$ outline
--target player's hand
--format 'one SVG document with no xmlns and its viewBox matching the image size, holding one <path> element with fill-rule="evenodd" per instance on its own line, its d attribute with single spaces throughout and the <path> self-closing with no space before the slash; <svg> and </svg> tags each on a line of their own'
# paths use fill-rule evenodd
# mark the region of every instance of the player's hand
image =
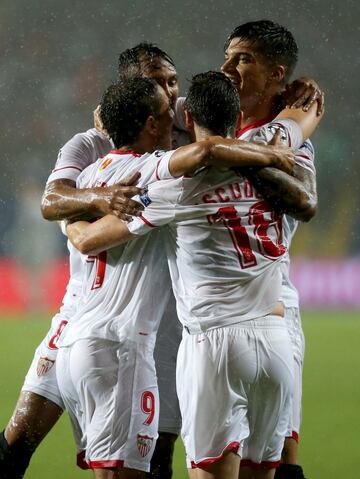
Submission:
<svg viewBox="0 0 360 479">
<path fill-rule="evenodd" d="M 272 147 L 272 152 L 273 156 L 272 161 L 272 166 L 285 172 L 291 175 L 293 174 L 295 165 L 294 153 L 292 149 L 288 147 L 281 144 L 281 132 L 282 131 L 278 130 L 272 139 L 268 144 Z"/>
<path fill-rule="evenodd" d="M 318 116 L 322 114 L 324 110 L 324 94 L 314 80 L 308 77 L 302 77 L 285 86 L 286 88 L 283 94 L 283 98 L 285 103 L 288 108 L 301 108 L 305 111 L 308 111 L 313 104 L 317 101 L 317 114 Z"/>
<path fill-rule="evenodd" d="M 139 172 L 138 171 L 120 183 L 104 188 L 96 188 L 98 197 L 96 203 L 97 210 L 103 215 L 112 214 L 125 221 L 131 221 L 133 216 L 140 216 L 144 209 L 143 205 L 131 199 L 134 195 L 140 195 L 143 193 L 143 189 L 134 186 L 141 176 Z"/>
<path fill-rule="evenodd" d="M 109 138 L 109 136 L 106 130 L 103 125 L 100 115 L 100 110 L 101 108 L 99 104 L 95 110 L 94 110 L 93 114 L 94 122 L 94 126 L 98 132 Z"/>
</svg>

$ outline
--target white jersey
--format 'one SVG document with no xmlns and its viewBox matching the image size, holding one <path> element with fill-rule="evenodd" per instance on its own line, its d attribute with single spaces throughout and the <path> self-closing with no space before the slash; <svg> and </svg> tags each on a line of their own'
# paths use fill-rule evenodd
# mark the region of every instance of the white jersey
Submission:
<svg viewBox="0 0 360 479">
<path fill-rule="evenodd" d="M 160 320 L 168 302 L 171 289 L 169 273 L 163 249 L 162 231 L 156 231 L 149 236 L 104 252 L 95 257 L 88 257 L 80 303 L 76 314 L 65 329 L 60 340 L 60 346 L 68 346 L 78 340 L 92 337 L 120 341 L 124 336 L 131 337 L 136 341 L 136 337 L 155 335 Z M 168 165 L 169 153 L 157 152 L 142 155 L 114 150 L 84 171 L 79 177 L 77 183 L 78 188 L 105 186 L 117 183 L 137 170 L 141 172 L 140 186 L 161 178 L 168 178 Z"/>
<path fill-rule="evenodd" d="M 106 155 L 113 147 L 113 143 L 105 136 L 100 133 L 94 128 L 82 133 L 78 133 L 71 139 L 60 149 L 55 167 L 49 177 L 47 183 L 60 179 L 69 179 L 75 181 L 79 175 L 85 168 L 93 163 L 98 159 Z"/>
<path fill-rule="evenodd" d="M 286 251 L 281 239 L 282 221 L 256 191 L 247 179 L 229 170 L 221 172 L 214 169 L 207 169 L 192 177 L 158 182 L 149 185 L 147 193 L 140 198 L 147 208 L 142 216 L 133 220 L 128 226 L 133 234 L 144 234 L 159 226 L 167 224 L 167 233 L 169 262 L 179 319 L 190 332 L 194 333 L 270 314 L 280 296 L 281 278 L 279 262 Z"/>
<path fill-rule="evenodd" d="M 269 123 L 269 118 L 263 121 L 259 121 L 237 132 L 237 137 L 242 140 L 268 143 L 278 128 L 282 133 L 282 142 L 293 148 L 296 152 L 295 160 L 297 164 L 306 169 L 315 175 L 316 173 L 314 163 L 314 149 L 309 139 L 303 142 L 301 130 L 295 121 L 283 119 L 279 120 L 274 120 Z M 292 239 L 296 231 L 299 222 L 286 214 L 283 218 L 283 239 L 288 251 L 283 257 L 280 265 L 283 278 L 282 283 L 281 299 L 286 307 L 299 307 L 299 296 L 297 290 L 290 280 L 289 274 L 290 272 L 290 263 L 289 250 Z"/>
</svg>

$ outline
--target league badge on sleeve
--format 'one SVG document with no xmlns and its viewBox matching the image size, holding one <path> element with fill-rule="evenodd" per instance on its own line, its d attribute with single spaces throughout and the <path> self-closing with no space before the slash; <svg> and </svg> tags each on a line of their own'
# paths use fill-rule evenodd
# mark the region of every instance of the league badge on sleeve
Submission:
<svg viewBox="0 0 360 479">
<path fill-rule="evenodd" d="M 139 198 L 142 203 L 145 207 L 149 206 L 152 202 L 148 194 L 148 188 L 146 187 L 145 186 L 143 195 L 139 196 Z"/>
</svg>

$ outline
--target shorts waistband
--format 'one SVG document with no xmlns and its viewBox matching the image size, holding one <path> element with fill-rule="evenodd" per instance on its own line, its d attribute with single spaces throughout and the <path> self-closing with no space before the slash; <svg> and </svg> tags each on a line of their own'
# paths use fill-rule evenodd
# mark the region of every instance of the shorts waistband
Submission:
<svg viewBox="0 0 360 479">
<path fill-rule="evenodd" d="M 280 328 L 287 328 L 284 316 L 272 315 L 267 315 L 258 318 L 246 320 L 238 322 L 220 326 L 208 329 L 204 331 L 200 331 L 196 329 L 189 328 L 188 326 L 184 326 L 184 330 L 191 335 L 195 335 L 205 333 L 219 329 L 238 328 L 244 329 L 269 328 L 273 329 Z"/>
</svg>

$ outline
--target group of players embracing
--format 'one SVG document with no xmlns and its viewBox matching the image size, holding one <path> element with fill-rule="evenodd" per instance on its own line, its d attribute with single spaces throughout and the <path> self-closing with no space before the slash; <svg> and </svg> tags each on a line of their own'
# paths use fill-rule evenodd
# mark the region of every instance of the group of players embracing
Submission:
<svg viewBox="0 0 360 479">
<path fill-rule="evenodd" d="M 49 332 L 36 351 L 11 420 L 0 437 L 0 479 L 21 479 L 36 448 L 66 408 L 69 414 L 78 451 L 77 465 L 93 470 L 96 478 L 171 478 L 174 445 L 181 429 L 190 479 L 304 478 L 296 459 L 301 407 L 301 382 L 304 347 L 297 292 L 290 281 L 288 248 L 299 221 L 309 221 L 315 213 L 317 202 L 313 146 L 308 139 L 323 114 L 323 95 L 314 81 L 305 77 L 288 84 L 296 63 L 298 50 L 292 34 L 281 26 L 266 20 L 247 23 L 235 28 L 225 43 L 225 60 L 220 72 L 211 71 L 193 76 L 186 98 L 178 98 L 178 76 L 171 56 L 152 44 L 142 43 L 119 54 L 119 80 L 105 91 L 95 117 L 95 128 L 74 136 L 60 151 L 56 165 L 48 180 L 41 205 L 45 219 L 61 221 L 62 232 L 67 236 L 70 255 L 70 279 L 60 312 L 54 318 Z"/>
</svg>

